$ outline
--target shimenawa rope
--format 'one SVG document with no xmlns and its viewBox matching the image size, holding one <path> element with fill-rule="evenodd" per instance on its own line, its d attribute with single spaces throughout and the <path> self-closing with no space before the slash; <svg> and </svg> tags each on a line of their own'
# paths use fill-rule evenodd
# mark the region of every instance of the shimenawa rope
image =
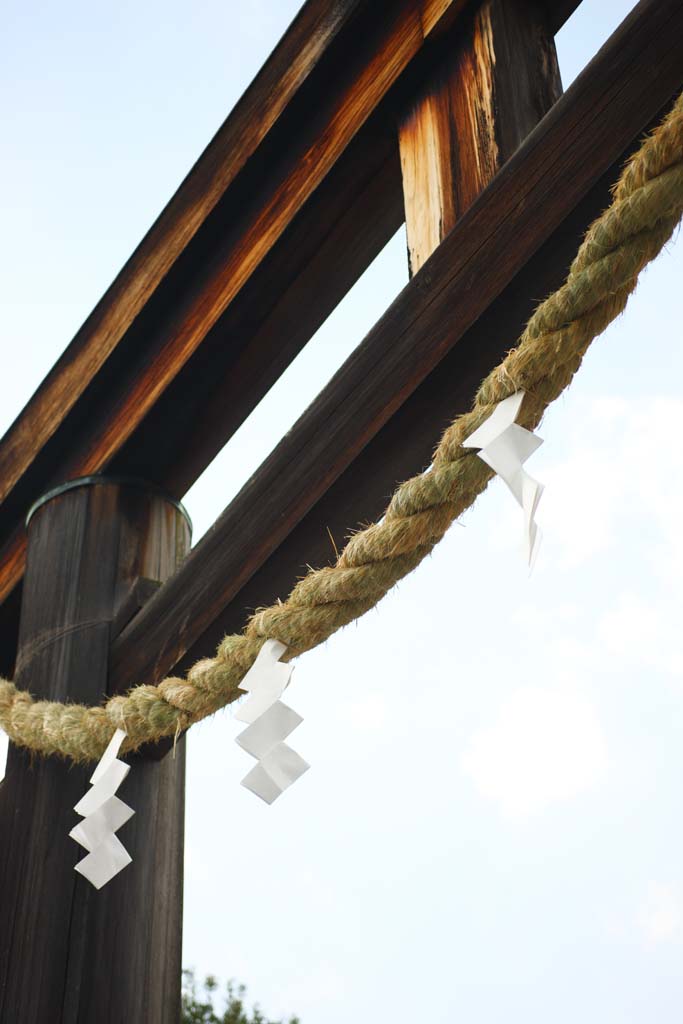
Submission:
<svg viewBox="0 0 683 1024">
<path fill-rule="evenodd" d="M 14 742 L 44 755 L 57 754 L 78 761 L 98 760 L 116 728 L 127 732 L 127 749 L 176 733 L 239 697 L 238 685 L 268 637 L 283 642 L 291 657 L 317 646 L 342 626 L 361 616 L 430 552 L 456 518 L 482 493 L 493 474 L 473 450 L 462 449 L 461 442 L 489 416 L 496 404 L 520 389 L 527 393 L 518 422 L 533 431 L 547 407 L 571 382 L 589 345 L 623 309 L 643 267 L 661 251 L 683 214 L 683 95 L 666 118 L 629 161 L 614 189 L 612 204 L 589 229 L 563 285 L 536 309 L 518 344 L 481 384 L 471 411 L 457 418 L 444 432 L 429 470 L 398 486 L 382 520 L 352 536 L 335 565 L 309 572 L 294 588 L 286 601 L 255 612 L 242 634 L 225 636 L 214 658 L 197 662 L 184 679 L 168 677 L 155 686 L 143 684 L 97 708 L 34 700 L 7 680 L 0 680 L 0 725 Z"/>
</svg>

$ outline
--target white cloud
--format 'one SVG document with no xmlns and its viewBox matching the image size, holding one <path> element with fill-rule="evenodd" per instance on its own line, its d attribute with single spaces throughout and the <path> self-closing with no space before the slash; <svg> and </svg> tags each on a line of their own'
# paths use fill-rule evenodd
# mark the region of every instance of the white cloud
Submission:
<svg viewBox="0 0 683 1024">
<path fill-rule="evenodd" d="M 679 626 L 677 611 L 681 601 L 672 602 L 666 598 L 648 602 L 633 592 L 624 592 L 617 597 L 614 607 L 603 616 L 598 625 L 598 636 L 606 652 L 613 658 L 631 665 L 638 664 L 678 675 L 683 674 L 683 655 L 673 639 L 678 636 Z"/>
<path fill-rule="evenodd" d="M 644 939 L 648 945 L 657 945 L 668 942 L 674 941 L 680 937 L 683 918 L 680 899 L 676 891 L 672 886 L 654 882 L 649 882 L 647 896 L 637 920 L 640 930 Z"/>
<path fill-rule="evenodd" d="M 209 883 L 212 877 L 211 870 L 211 866 L 202 847 L 201 843 L 194 841 L 192 836 L 186 838 L 184 853 L 184 866 L 186 882 L 191 884 L 200 883 Z"/>
<path fill-rule="evenodd" d="M 625 481 L 620 468 L 604 448 L 595 452 L 585 448 L 563 462 L 551 467 L 541 474 L 545 485 L 541 516 L 547 547 L 551 544 L 557 555 L 557 564 L 564 569 L 574 568 L 614 544 L 615 522 L 624 493 Z"/>
<path fill-rule="evenodd" d="M 351 727 L 357 730 L 367 731 L 373 734 L 381 730 L 385 732 L 389 726 L 396 726 L 400 711 L 400 706 L 397 710 L 382 692 L 361 692 L 357 695 L 352 692 L 349 698 L 345 699 L 342 706 L 337 710 L 336 715 L 341 728 L 345 729 Z M 401 716 L 401 724 L 410 728 L 410 723 L 406 721 L 406 716 Z"/>
<path fill-rule="evenodd" d="M 279 999 L 282 1015 L 290 1013 L 293 1006 L 297 1008 L 297 1013 L 307 1017 L 314 1014 L 319 1006 L 334 1001 L 344 1000 L 348 994 L 349 982 L 332 964 L 323 961 L 317 963 L 315 973 L 303 972 L 298 975 L 290 975 L 289 981 L 281 991 Z"/>
<path fill-rule="evenodd" d="M 606 744 L 594 705 L 571 684 L 563 684 L 552 689 L 525 687 L 518 690 L 501 706 L 496 723 L 476 733 L 462 757 L 463 770 L 474 782 L 481 795 L 497 802 L 506 817 L 524 818 L 540 811 L 554 802 L 568 800 L 593 787 L 605 774 L 607 766 Z"/>
<path fill-rule="evenodd" d="M 636 400 L 605 396 L 575 403 L 566 441 L 573 451 L 570 457 L 545 464 L 537 473 L 546 485 L 540 514 L 551 561 L 561 568 L 572 568 L 611 547 L 624 552 L 624 541 L 648 546 L 658 556 L 667 551 L 660 568 L 668 578 L 683 568 L 683 538 L 680 527 L 683 505 L 680 482 L 683 465 L 683 447 L 676 443 L 683 428 L 683 401 L 674 398 L 641 396 Z M 557 436 L 540 451 L 547 460 L 563 441 Z M 566 412 L 560 408 L 557 419 L 566 426 Z M 554 434 L 546 432 L 549 442 Z"/>
</svg>

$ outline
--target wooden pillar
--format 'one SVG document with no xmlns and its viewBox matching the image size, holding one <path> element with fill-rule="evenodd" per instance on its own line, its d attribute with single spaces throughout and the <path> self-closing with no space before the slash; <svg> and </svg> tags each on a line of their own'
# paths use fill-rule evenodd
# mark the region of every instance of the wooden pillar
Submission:
<svg viewBox="0 0 683 1024">
<path fill-rule="evenodd" d="M 72 807 L 87 790 L 92 767 L 76 767 L 61 759 L 33 757 L 21 748 L 10 747 L 6 777 L 0 785 L 0 1021 L 4 1024 L 164 1024 L 179 1020 L 180 999 L 185 747 L 181 739 L 174 754 L 160 760 L 131 759 L 132 769 L 118 793 L 137 813 L 117 834 L 134 860 L 99 892 L 73 869 L 84 853 L 67 835 L 79 819 Z M 189 548 L 191 526 L 180 506 L 156 491 L 135 481 L 94 478 L 64 486 L 42 503 L 30 519 L 16 678 L 17 684 L 39 698 L 98 704 L 107 690 L 107 667 L 112 634 L 133 615 L 141 593 L 171 575 Z"/>
<path fill-rule="evenodd" d="M 484 0 L 459 19 L 445 43 L 443 53 L 399 122 L 399 135 L 410 272 L 416 273 L 448 232 L 561 94 L 561 84 L 553 36 L 547 25 L 545 7 L 532 0 Z M 416 0 L 424 18 L 434 0 Z"/>
</svg>

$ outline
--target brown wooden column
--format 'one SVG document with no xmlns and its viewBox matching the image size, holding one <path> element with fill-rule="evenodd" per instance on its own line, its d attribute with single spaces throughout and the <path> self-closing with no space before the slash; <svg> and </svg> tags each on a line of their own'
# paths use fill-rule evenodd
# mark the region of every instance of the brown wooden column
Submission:
<svg viewBox="0 0 683 1024">
<path fill-rule="evenodd" d="M 178 1020 L 180 1003 L 185 749 L 181 739 L 174 754 L 159 761 L 136 760 L 118 794 L 137 812 L 118 834 L 134 861 L 98 892 L 73 869 L 85 852 L 67 836 L 78 819 L 72 807 L 87 790 L 92 767 L 77 767 L 55 758 L 43 759 L 11 746 L 5 779 L 0 785 L 0 1021 L 5 1024 L 164 1024 Z M 111 637 L 134 614 L 143 596 L 173 572 L 189 548 L 191 526 L 181 508 L 154 490 L 135 482 L 103 479 L 63 489 L 40 506 L 30 519 L 16 681 L 38 698 L 98 704 L 106 692 Z"/>
<path fill-rule="evenodd" d="M 554 42 L 544 6 L 532 0 L 483 0 L 457 22 L 436 67 L 429 74 L 399 124 L 399 136 L 410 271 L 416 273 L 448 232 L 561 94 L 562 90 Z M 434 0 L 415 0 L 424 17 Z"/>
</svg>

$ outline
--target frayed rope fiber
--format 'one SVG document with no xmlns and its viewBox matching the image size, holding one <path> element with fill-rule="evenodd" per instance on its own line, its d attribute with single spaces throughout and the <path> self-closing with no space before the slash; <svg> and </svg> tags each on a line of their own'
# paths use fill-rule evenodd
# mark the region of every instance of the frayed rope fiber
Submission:
<svg viewBox="0 0 683 1024">
<path fill-rule="evenodd" d="M 185 678 L 166 678 L 156 686 L 141 685 L 99 707 L 36 701 L 7 680 L 0 680 L 0 724 L 13 742 L 44 755 L 61 755 L 77 762 L 98 760 L 116 728 L 127 732 L 127 749 L 177 733 L 241 696 L 238 687 L 267 637 L 283 642 L 291 657 L 317 646 L 340 628 L 372 608 L 395 583 L 415 568 L 439 541 L 456 518 L 473 503 L 493 475 L 474 450 L 461 448 L 462 441 L 489 416 L 498 402 L 523 389 L 527 393 L 518 422 L 530 430 L 536 429 L 547 406 L 570 384 L 591 341 L 621 313 L 643 267 L 659 253 L 683 215 L 683 94 L 665 119 L 629 161 L 614 189 L 612 204 L 589 229 L 563 285 L 537 308 L 517 345 L 481 384 L 471 411 L 457 418 L 444 432 L 429 470 L 399 485 L 381 521 L 353 535 L 334 566 L 311 571 L 294 588 L 286 602 L 256 611 L 242 634 L 225 636 L 214 658 L 197 662 Z"/>
</svg>

